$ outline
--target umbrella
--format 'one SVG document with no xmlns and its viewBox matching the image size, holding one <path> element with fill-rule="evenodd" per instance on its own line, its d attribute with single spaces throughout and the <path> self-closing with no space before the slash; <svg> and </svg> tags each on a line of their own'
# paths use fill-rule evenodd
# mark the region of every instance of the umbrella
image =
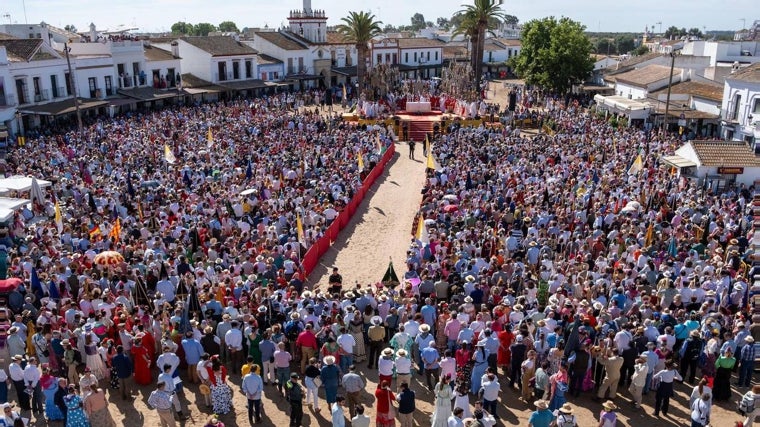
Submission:
<svg viewBox="0 0 760 427">
<path fill-rule="evenodd" d="M 421 281 L 420 278 L 408 278 L 410 279 L 405 279 L 405 282 L 409 283 L 414 287 L 419 285 Z"/>
<path fill-rule="evenodd" d="M 94 259 L 94 263 L 101 266 L 115 266 L 123 262 L 124 262 L 124 257 L 119 252 L 113 251 L 105 251 L 96 255 Z"/>
<path fill-rule="evenodd" d="M 443 211 L 447 213 L 455 212 L 459 210 L 458 205 L 453 204 L 449 204 L 449 205 L 444 206 Z"/>
<path fill-rule="evenodd" d="M 381 281 L 384 285 L 392 288 L 400 283 L 395 271 L 391 260 L 387 269 Z"/>
<path fill-rule="evenodd" d="M 23 280 L 19 278 L 14 277 L 9 279 L 0 280 L 0 293 L 6 293 L 14 291 L 23 283 Z"/>
<path fill-rule="evenodd" d="M 442 199 L 447 200 L 454 202 L 458 200 L 458 198 L 456 195 L 452 194 L 448 194 L 444 196 L 443 195 Z"/>
<path fill-rule="evenodd" d="M 255 189 L 246 189 L 241 192 L 240 195 L 245 196 L 256 193 L 259 190 Z"/>
<path fill-rule="evenodd" d="M 32 177 L 31 186 L 30 192 L 31 192 L 30 198 L 33 202 L 36 199 L 39 204 L 44 203 L 44 196 L 41 188 L 36 178 Z"/>
<path fill-rule="evenodd" d="M 429 227 L 432 226 L 436 225 L 436 221 L 432 219 L 426 219 L 425 221 L 424 219 L 424 224 Z"/>
</svg>

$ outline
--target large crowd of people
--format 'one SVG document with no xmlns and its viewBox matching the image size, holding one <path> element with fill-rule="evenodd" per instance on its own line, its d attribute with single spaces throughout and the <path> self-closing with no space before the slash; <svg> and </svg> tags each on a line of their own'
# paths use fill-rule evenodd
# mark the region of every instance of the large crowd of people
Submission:
<svg viewBox="0 0 760 427">
<path fill-rule="evenodd" d="M 493 426 L 506 416 L 498 403 L 508 392 L 519 396 L 530 416 L 531 427 L 577 426 L 573 401 L 585 393 L 599 401 L 599 427 L 617 426 L 617 409 L 628 401 L 637 407 L 650 398 L 656 417 L 668 415 L 675 382 L 693 385 L 688 411 L 694 426 L 709 425 L 712 402 L 728 401 L 734 388 L 745 392 L 746 426 L 760 413 L 760 388 L 751 389 L 756 340 L 760 339 L 760 316 L 753 315 L 753 269 L 748 260 L 752 189 L 725 189 L 719 193 L 678 175 L 657 160 L 677 148 L 678 138 L 654 131 L 613 127 L 576 103 L 552 100 L 542 113 L 555 123 L 556 135 L 527 136 L 514 128 L 456 128 L 435 137 L 431 147 L 438 168 L 428 170 L 420 208 L 424 228 L 411 239 L 401 283 L 349 284 L 336 267 L 327 284 L 306 288 L 298 265 L 303 253 L 339 214 L 367 171 L 358 169 L 357 155 L 371 169 L 394 136 L 388 128 L 355 126 L 319 112 L 294 111 L 263 98 L 201 105 L 102 120 L 78 132 L 44 133 L 11 151 L 5 174 L 32 173 L 54 182 L 47 194 L 0 232 L 8 254 L 7 276 L 24 279 L 17 292 L 24 298 L 5 311 L 9 328 L 1 349 L 0 374 L 8 379 L 0 384 L 6 426 L 22 416 L 64 422 L 67 427 L 114 425 L 105 394 L 132 400 L 138 386 L 155 386 L 147 401 L 166 427 L 189 416 L 178 396 L 187 387 L 198 387 L 211 417 L 206 425 L 217 427 L 232 409 L 233 391 L 246 394 L 250 424 L 262 421 L 264 391 L 276 390 L 293 426 L 301 426 L 305 404 L 318 414 L 326 402 L 333 426 L 370 426 L 361 395 L 368 385 L 364 368 L 377 371 L 379 385 L 374 391 L 374 425 L 412 427 L 418 393 L 433 402 L 431 426 Z M 118 252 L 117 262 L 101 266 L 97 257 L 105 251 Z M 644 153 L 641 168 L 630 167 L 637 153 Z"/>
</svg>

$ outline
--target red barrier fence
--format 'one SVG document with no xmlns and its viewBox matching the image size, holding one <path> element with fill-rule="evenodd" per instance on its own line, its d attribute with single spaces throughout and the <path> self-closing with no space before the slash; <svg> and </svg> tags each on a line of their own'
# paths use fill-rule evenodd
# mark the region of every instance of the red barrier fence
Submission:
<svg viewBox="0 0 760 427">
<path fill-rule="evenodd" d="M 314 243 L 306 253 L 302 261 L 302 268 L 304 275 L 304 280 L 307 278 L 317 265 L 322 256 L 326 253 L 338 236 L 341 230 L 345 228 L 375 181 L 384 171 L 387 164 L 392 158 L 395 152 L 395 145 L 391 144 L 386 151 L 380 160 L 365 178 L 360 189 L 356 192 L 351 200 L 332 224 L 328 227 L 323 236 Z"/>
</svg>

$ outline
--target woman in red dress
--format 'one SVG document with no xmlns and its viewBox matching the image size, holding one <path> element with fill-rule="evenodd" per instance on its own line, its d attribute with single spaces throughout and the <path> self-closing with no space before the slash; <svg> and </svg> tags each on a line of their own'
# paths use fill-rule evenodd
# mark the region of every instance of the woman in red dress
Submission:
<svg viewBox="0 0 760 427">
<path fill-rule="evenodd" d="M 135 338 L 131 351 L 134 367 L 134 378 L 136 383 L 140 385 L 149 385 L 152 381 L 150 369 L 151 365 L 151 361 L 150 354 L 147 350 L 142 341 L 142 338 Z"/>
<path fill-rule="evenodd" d="M 396 399 L 390 388 L 388 381 L 382 381 L 375 393 L 376 401 L 377 399 L 376 426 L 379 427 L 395 427 L 395 411 L 392 406 L 391 402 Z"/>
<path fill-rule="evenodd" d="M 498 335 L 499 344 L 500 343 L 497 355 L 497 365 L 503 367 L 505 372 L 509 369 L 511 356 L 511 351 L 510 349 L 511 345 L 515 339 L 515 337 L 511 330 L 511 325 L 505 324 L 502 331 Z"/>
</svg>

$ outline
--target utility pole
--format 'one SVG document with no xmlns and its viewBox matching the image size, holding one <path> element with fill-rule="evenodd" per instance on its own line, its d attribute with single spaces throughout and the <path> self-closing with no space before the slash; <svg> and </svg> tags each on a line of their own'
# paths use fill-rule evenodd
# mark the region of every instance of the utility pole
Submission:
<svg viewBox="0 0 760 427">
<path fill-rule="evenodd" d="M 671 59 L 671 63 L 669 77 L 668 88 L 666 100 L 665 114 L 663 122 L 663 128 L 667 133 L 667 126 L 669 110 L 672 83 L 674 66 L 675 59 L 676 55 L 676 51 L 670 52 Z"/>
<path fill-rule="evenodd" d="M 66 57 L 69 75 L 69 84 L 72 90 L 74 97 L 74 103 L 76 112 L 78 128 L 78 132 L 81 138 L 83 132 L 83 128 L 80 109 L 79 104 L 75 82 L 74 76 L 71 65 L 69 53 L 70 49 L 66 43 L 64 43 L 64 50 Z"/>
</svg>

